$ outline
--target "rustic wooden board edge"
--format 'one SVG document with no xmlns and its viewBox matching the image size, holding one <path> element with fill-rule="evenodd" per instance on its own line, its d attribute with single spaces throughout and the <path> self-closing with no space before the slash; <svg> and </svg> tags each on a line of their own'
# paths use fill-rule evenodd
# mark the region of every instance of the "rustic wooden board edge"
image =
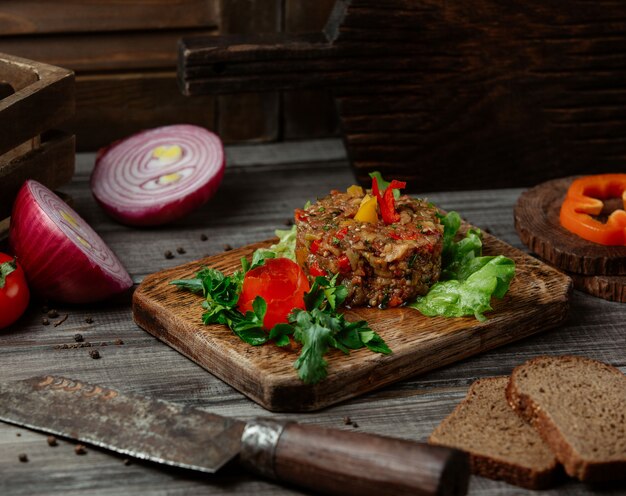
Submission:
<svg viewBox="0 0 626 496">
<path fill-rule="evenodd" d="M 58 131 L 54 131 L 44 135 L 42 141 L 38 147 L 23 155 L 16 158 L 10 162 L 0 165 L 0 219 L 10 215 L 13 201 L 23 183 L 27 179 L 35 179 L 51 189 L 55 189 L 69 182 L 74 174 L 75 164 L 75 136 Z"/>
<path fill-rule="evenodd" d="M 592 296 L 606 300 L 621 303 L 626 303 L 626 276 L 592 275 L 583 275 L 565 271 L 555 267 L 572 279 L 574 289 L 584 292 Z M 547 264 L 553 266 L 547 260 L 542 260 Z"/>
<path fill-rule="evenodd" d="M 0 120 L 11 123 L 11 132 L 0 133 L 0 156 L 24 142 L 66 121 L 73 115 L 75 107 L 75 96 L 74 73 L 70 70 L 6 54 L 0 54 L 0 59 L 3 63 L 12 65 L 21 70 L 36 74 L 39 79 L 12 94 L 0 100 Z"/>
<path fill-rule="evenodd" d="M 605 246 L 587 241 L 563 228 L 560 224 L 559 218 L 560 206 L 571 183 L 577 176 L 571 176 L 544 182 L 523 192 L 518 199 L 514 208 L 514 226 L 521 240 L 530 250 L 548 263 L 568 273 L 573 273 L 582 276 L 596 276 L 600 275 L 613 276 L 626 275 L 626 246 Z"/>
<path fill-rule="evenodd" d="M 622 303 L 626 303 L 626 276 L 607 276 L 603 275 L 593 276 L 582 276 L 577 274 L 569 273 L 574 283 L 574 288 L 591 295 L 606 300 Z"/>
<path fill-rule="evenodd" d="M 75 0 L 57 0 L 54 10 L 42 9 L 38 2 L 12 2 L 3 6 L 2 18 L 0 22 L 0 37 L 17 36 L 47 36 L 62 35 L 66 33 L 89 33 L 93 32 L 114 33 L 128 31 L 141 31 L 208 27 L 219 27 L 219 0 L 178 0 L 173 2 L 169 0 L 134 1 L 117 4 L 105 1 L 76 2 Z M 162 15 L 167 8 L 167 16 Z"/>
<path fill-rule="evenodd" d="M 222 261 L 235 255 L 248 256 L 257 248 L 267 246 L 271 241 L 251 245 L 234 251 L 182 265 L 146 277 L 133 295 L 133 318 L 140 327 L 172 347 L 268 410 L 285 412 L 292 411 L 300 412 L 317 410 L 379 388 L 396 381 L 429 371 L 473 355 L 532 335 L 559 326 L 567 317 L 572 286 L 571 279 L 559 271 L 485 233 L 485 244 L 494 253 L 502 253 L 515 259 L 521 270 L 538 270 L 544 277 L 554 279 L 554 284 L 549 289 L 551 300 L 546 304 L 538 304 L 531 311 L 525 310 L 515 314 L 516 329 L 503 330 L 497 326 L 503 316 L 496 313 L 489 315 L 489 321 L 482 323 L 472 320 L 475 324 L 463 332 L 464 346 L 460 352 L 452 345 L 459 342 L 459 334 L 438 337 L 417 353 L 389 356 L 373 354 L 364 349 L 351 352 L 360 355 L 359 373 L 352 377 L 351 387 L 346 385 L 340 376 L 331 374 L 321 385 L 304 386 L 297 378 L 295 371 L 290 379 L 265 377 L 262 385 L 252 369 L 239 370 L 235 378 L 227 369 L 228 364 L 209 352 L 211 343 L 204 340 L 202 334 L 194 330 L 194 325 L 185 324 L 191 340 L 183 341 L 168 331 L 168 319 L 160 302 L 145 296 L 151 288 L 175 277 L 188 277 L 205 264 L 219 268 Z M 206 356 L 200 360 L 193 357 L 192 348 L 207 347 Z M 206 332 L 230 332 L 223 326 L 206 326 Z M 548 288 L 541 288 L 541 281 L 537 281 L 537 291 L 547 292 Z M 495 308 L 507 304 L 503 301 L 496 303 Z M 210 368 L 200 362 L 206 361 Z M 250 346 L 250 354 L 255 350 Z M 435 354 L 439 359 L 433 361 Z"/>
</svg>

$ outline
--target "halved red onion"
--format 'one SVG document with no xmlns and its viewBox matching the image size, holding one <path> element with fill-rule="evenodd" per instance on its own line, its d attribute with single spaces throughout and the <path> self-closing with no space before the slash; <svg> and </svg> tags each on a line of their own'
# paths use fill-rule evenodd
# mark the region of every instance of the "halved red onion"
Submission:
<svg viewBox="0 0 626 496">
<path fill-rule="evenodd" d="M 86 303 L 102 300 L 128 289 L 132 284 L 131 278 L 118 259 L 94 230 L 72 209 L 50 190 L 35 180 L 27 180 L 21 188 L 14 203 L 11 219 L 9 238 L 10 247 L 20 262 L 32 290 L 51 300 L 68 303 Z"/>
<path fill-rule="evenodd" d="M 160 225 L 179 219 L 205 203 L 216 191 L 223 177 L 225 166 L 224 150 L 220 138 L 202 127 L 190 125 L 172 125 L 141 132 L 113 144 L 99 152 L 91 179 L 91 189 L 96 199 L 105 211 L 121 223 L 138 226 Z"/>
</svg>

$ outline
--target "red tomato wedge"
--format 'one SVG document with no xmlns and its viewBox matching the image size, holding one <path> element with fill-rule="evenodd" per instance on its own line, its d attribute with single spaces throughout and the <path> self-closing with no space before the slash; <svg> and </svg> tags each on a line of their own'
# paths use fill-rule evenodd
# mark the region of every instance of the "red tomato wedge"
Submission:
<svg viewBox="0 0 626 496">
<path fill-rule="evenodd" d="M 254 268 L 245 274 L 241 293 L 238 302 L 238 308 L 244 314 L 248 311 L 252 311 L 252 304 L 256 296 L 261 296 L 267 304 L 267 311 L 263 323 L 265 328 L 269 330 L 279 323 L 288 323 L 287 318 L 294 308 L 305 309 L 303 296 L 310 288 L 308 280 L 301 268 L 294 262 L 286 258 L 278 258 L 274 259 L 266 259 L 264 265 Z"/>
<path fill-rule="evenodd" d="M 30 294 L 26 281 L 23 270 L 13 257 L 0 252 L 0 329 L 4 328 L 15 322 L 24 312 L 28 306 Z"/>
</svg>

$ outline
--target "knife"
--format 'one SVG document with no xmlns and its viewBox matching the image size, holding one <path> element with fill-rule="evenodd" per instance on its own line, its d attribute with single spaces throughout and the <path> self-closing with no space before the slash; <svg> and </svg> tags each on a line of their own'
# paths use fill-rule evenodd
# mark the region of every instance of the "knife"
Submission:
<svg viewBox="0 0 626 496">
<path fill-rule="evenodd" d="M 71 439 L 144 460 L 213 474 L 228 462 L 236 458 L 247 468 L 264 477 L 329 494 L 354 495 L 465 495 L 467 490 L 469 475 L 469 462 L 466 454 L 457 450 L 394 438 L 266 419 L 258 419 L 246 422 L 213 414 L 200 409 L 132 394 L 123 394 L 113 389 L 62 377 L 50 375 L 0 384 L 0 420 L 13 424 Z"/>
</svg>

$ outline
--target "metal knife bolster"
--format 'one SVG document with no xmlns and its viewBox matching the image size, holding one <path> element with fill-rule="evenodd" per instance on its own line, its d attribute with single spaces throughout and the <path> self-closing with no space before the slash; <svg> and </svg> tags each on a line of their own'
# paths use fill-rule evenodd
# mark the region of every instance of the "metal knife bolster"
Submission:
<svg viewBox="0 0 626 496">
<path fill-rule="evenodd" d="M 276 479 L 275 464 L 275 454 L 276 448 L 287 424 L 292 422 L 282 422 L 274 420 L 257 418 L 247 423 L 244 428 L 241 440 L 241 448 L 239 456 L 240 462 L 248 469 L 258 474 L 271 479 Z"/>
</svg>

